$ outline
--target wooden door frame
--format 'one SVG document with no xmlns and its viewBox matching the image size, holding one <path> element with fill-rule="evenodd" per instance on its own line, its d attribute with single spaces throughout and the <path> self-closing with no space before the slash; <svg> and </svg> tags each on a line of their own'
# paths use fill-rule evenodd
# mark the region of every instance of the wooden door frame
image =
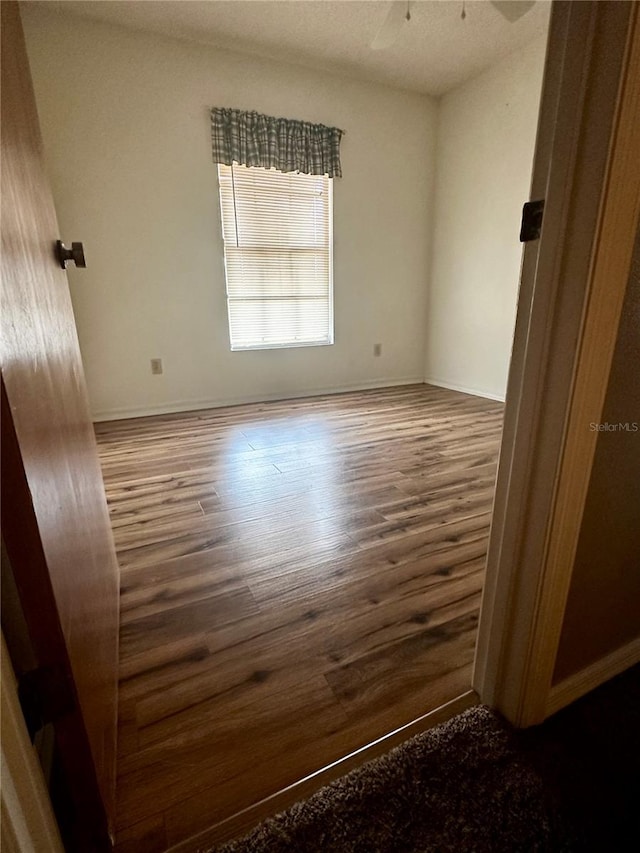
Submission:
<svg viewBox="0 0 640 853">
<path fill-rule="evenodd" d="M 46 850 L 52 853 L 63 853 L 62 843 L 47 791 L 43 775 L 27 732 L 18 699 L 16 681 L 3 634 L 1 640 L 1 707 L 0 716 L 2 727 L 1 761 L 2 771 L 0 833 L 0 846 L 5 853 L 28 853 L 39 850 Z"/>
<path fill-rule="evenodd" d="M 558 3 L 553 6 L 531 198 L 546 198 L 542 239 L 525 250 L 497 485 L 473 681 L 481 700 L 497 708 L 516 726 L 533 725 L 640 658 L 640 640 L 554 686 L 553 675 L 597 437 L 587 425 L 600 421 L 638 225 L 640 204 L 640 28 L 638 6 L 630 3 Z M 618 92 L 617 102 L 611 103 L 611 91 Z"/>
</svg>

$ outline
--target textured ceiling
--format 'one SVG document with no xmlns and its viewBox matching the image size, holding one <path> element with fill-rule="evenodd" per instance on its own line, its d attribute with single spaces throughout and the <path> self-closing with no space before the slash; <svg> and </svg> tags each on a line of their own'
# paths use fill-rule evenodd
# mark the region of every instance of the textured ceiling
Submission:
<svg viewBox="0 0 640 853">
<path fill-rule="evenodd" d="M 272 58 L 431 95 L 440 95 L 546 32 L 551 2 L 540 0 L 517 22 L 511 24 L 486 0 L 466 0 L 466 18 L 461 19 L 463 0 L 417 0 L 410 2 L 411 20 L 403 23 L 394 44 L 383 50 L 372 50 L 370 46 L 392 4 L 387 0 L 177 0 L 88 0 L 59 0 L 55 2 L 35 3 L 61 14 L 72 13 L 136 29 L 145 30 Z"/>
</svg>

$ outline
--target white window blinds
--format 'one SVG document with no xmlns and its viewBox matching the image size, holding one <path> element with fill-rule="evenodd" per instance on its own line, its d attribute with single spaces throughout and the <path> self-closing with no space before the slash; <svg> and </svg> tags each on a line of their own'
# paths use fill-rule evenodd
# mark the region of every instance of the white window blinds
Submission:
<svg viewBox="0 0 640 853">
<path fill-rule="evenodd" d="M 333 343 L 332 299 L 332 181 L 326 176 L 289 173 L 237 165 L 229 166 L 218 164 L 231 350 L 327 344 Z"/>
</svg>

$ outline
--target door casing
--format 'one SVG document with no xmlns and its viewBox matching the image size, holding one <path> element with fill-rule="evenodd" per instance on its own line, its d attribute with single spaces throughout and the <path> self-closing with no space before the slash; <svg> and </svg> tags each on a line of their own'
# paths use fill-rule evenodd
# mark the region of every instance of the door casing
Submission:
<svg viewBox="0 0 640 853">
<path fill-rule="evenodd" d="M 640 37 L 638 6 L 630 3 L 555 2 L 552 13 L 531 197 L 546 199 L 541 239 L 525 248 L 497 484 L 472 686 L 483 701 L 497 708 L 516 726 L 531 726 L 640 658 L 640 640 L 563 683 L 551 685 L 597 435 L 587 425 L 600 420 L 632 255 L 640 209 Z"/>
</svg>

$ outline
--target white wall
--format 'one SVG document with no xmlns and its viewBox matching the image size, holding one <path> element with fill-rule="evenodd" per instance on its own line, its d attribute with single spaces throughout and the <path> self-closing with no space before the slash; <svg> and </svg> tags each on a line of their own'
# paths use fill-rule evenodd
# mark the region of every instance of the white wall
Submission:
<svg viewBox="0 0 640 853">
<path fill-rule="evenodd" d="M 437 105 L 429 98 L 190 43 L 122 29 L 23 4 L 23 17 L 46 152 L 63 239 L 84 241 L 88 268 L 68 273 L 93 411 L 97 418 L 189 408 L 239 400 L 289 396 L 325 390 L 422 381 Z M 216 169 L 211 160 L 208 107 L 215 105 L 249 109 L 343 127 L 343 178 L 334 182 L 335 346 L 230 353 L 228 339 Z M 151 376 L 149 359 L 163 357 L 165 375 Z M 382 342 L 382 357 L 373 358 L 373 343 Z"/>
<path fill-rule="evenodd" d="M 426 339 L 426 381 L 504 400 L 513 335 L 522 249 L 518 239 L 522 204 L 528 199 L 546 43 L 546 37 L 493 66 L 484 73 L 445 95 L 440 102 L 436 154 L 437 165 L 434 214 L 434 231 Z"/>
</svg>

